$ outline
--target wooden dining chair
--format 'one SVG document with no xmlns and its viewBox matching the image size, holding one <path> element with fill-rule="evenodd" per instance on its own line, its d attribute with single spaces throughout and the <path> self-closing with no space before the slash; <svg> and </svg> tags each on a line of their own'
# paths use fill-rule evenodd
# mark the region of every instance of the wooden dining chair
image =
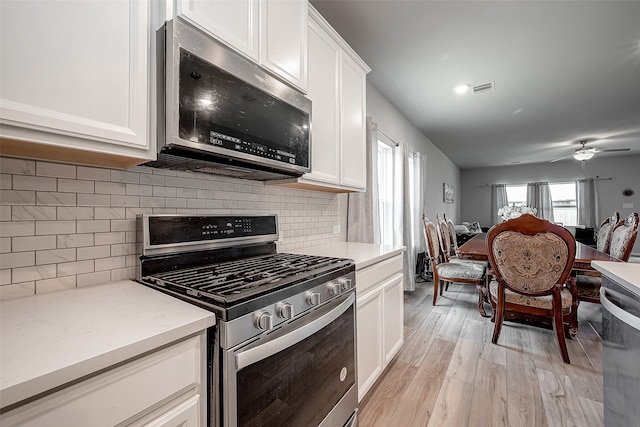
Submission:
<svg viewBox="0 0 640 427">
<path fill-rule="evenodd" d="M 634 212 L 624 219 L 618 222 L 611 227 L 611 234 L 607 247 L 609 255 L 627 263 L 636 240 L 639 220 L 638 213 Z M 600 272 L 593 270 L 578 270 L 576 273 L 576 290 L 578 299 L 585 302 L 600 303 L 600 298 L 601 276 Z"/>
<path fill-rule="evenodd" d="M 601 252 L 605 253 L 609 253 L 609 247 L 614 229 L 618 223 L 620 219 L 619 213 L 615 211 L 612 215 L 603 220 L 597 233 L 596 242 L 596 249 Z"/>
<path fill-rule="evenodd" d="M 537 322 L 551 323 L 555 331 L 562 358 L 565 363 L 570 363 L 565 340 L 575 307 L 573 293 L 565 285 L 569 279 L 575 257 L 576 246 L 574 237 L 567 229 L 529 214 L 524 214 L 517 218 L 505 221 L 491 228 L 487 234 L 488 254 L 495 278 L 490 283 L 490 299 L 494 308 L 495 322 L 492 343 L 497 344 L 504 320 L 521 319 Z"/>
<path fill-rule="evenodd" d="M 479 265 L 483 268 L 487 268 L 489 262 L 485 261 L 471 260 L 464 259 L 459 257 L 458 249 L 457 236 L 453 221 L 444 214 L 442 221 L 436 214 L 436 218 L 439 226 L 440 236 L 441 238 L 448 233 L 450 239 L 449 242 L 448 258 L 445 262 L 470 263 Z"/>
<path fill-rule="evenodd" d="M 475 285 L 479 293 L 478 308 L 480 313 L 483 317 L 487 317 L 486 313 L 483 306 L 484 298 L 483 286 L 485 279 L 485 270 L 477 265 L 460 263 L 443 262 L 439 255 L 439 243 L 438 232 L 434 223 L 429 221 L 427 217 L 423 214 L 423 229 L 427 246 L 427 255 L 431 263 L 433 272 L 433 283 L 434 287 L 433 294 L 433 305 L 436 305 L 439 290 L 441 296 L 444 284 L 449 282 L 460 283 Z"/>
</svg>

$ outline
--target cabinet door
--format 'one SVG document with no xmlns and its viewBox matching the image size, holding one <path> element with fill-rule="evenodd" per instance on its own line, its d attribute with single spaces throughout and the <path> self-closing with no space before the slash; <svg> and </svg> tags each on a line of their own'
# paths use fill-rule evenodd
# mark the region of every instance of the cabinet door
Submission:
<svg viewBox="0 0 640 427">
<path fill-rule="evenodd" d="M 383 340 L 385 366 L 388 364 L 402 346 L 404 338 L 404 302 L 403 279 L 402 274 L 397 274 L 383 285 L 384 298 L 383 315 L 384 335 Z"/>
<path fill-rule="evenodd" d="M 196 427 L 200 425 L 199 420 L 199 410 L 200 396 L 196 395 L 191 397 L 190 399 L 167 412 L 153 421 L 145 425 L 144 427 Z"/>
<path fill-rule="evenodd" d="M 264 0 L 261 6 L 260 45 L 259 61 L 261 65 L 305 92 L 307 88 L 307 0 Z"/>
<path fill-rule="evenodd" d="M 150 41 L 148 1 L 123 1 L 82 2 L 74 1 L 6 1 L 0 5 L 0 37 L 2 41 L 0 83 L 2 90 L 0 105 L 2 136 L 15 140 L 35 142 L 61 147 L 86 149 L 97 152 L 117 154 L 146 158 L 155 155 L 155 150 L 149 150 L 149 71 Z"/>
<path fill-rule="evenodd" d="M 364 295 L 358 299 L 356 304 L 357 322 L 357 353 L 358 387 L 358 400 L 361 400 L 374 383 L 381 372 L 382 372 L 384 363 L 383 358 L 383 295 L 382 288 L 379 287 L 371 292 Z"/>
<path fill-rule="evenodd" d="M 309 76 L 308 95 L 312 103 L 312 135 L 311 139 L 312 157 L 311 172 L 304 176 L 308 178 L 339 185 L 339 173 L 340 157 L 339 140 L 340 136 L 339 125 L 339 74 L 340 48 L 327 33 L 312 20 L 309 23 Z"/>
<path fill-rule="evenodd" d="M 184 17 L 226 44 L 257 62 L 259 49 L 259 25 L 260 5 L 259 0 L 178 0 L 176 6 L 176 13 Z"/>
<path fill-rule="evenodd" d="M 341 165 L 341 183 L 355 188 L 366 189 L 366 136 L 365 131 L 366 127 L 366 84 L 365 75 L 360 67 L 348 55 L 343 55 L 341 70 L 342 79 L 341 84 L 342 100 L 341 123 L 341 142 L 342 146 Z"/>
</svg>

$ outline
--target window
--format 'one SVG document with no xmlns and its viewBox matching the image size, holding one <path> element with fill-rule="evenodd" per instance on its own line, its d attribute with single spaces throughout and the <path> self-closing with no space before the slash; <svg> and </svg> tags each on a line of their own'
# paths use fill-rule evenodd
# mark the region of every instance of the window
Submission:
<svg viewBox="0 0 640 427">
<path fill-rule="evenodd" d="M 527 203 L 527 185 L 507 185 L 506 188 L 508 205 L 513 206 L 525 206 Z"/>
<path fill-rule="evenodd" d="M 393 176 L 393 149 L 388 145 L 382 141 L 378 141 L 378 189 L 380 224 L 380 234 L 381 244 L 389 245 L 393 245 L 393 185 L 394 181 Z"/>
<path fill-rule="evenodd" d="M 553 207 L 554 221 L 560 223 L 565 226 L 577 226 L 577 220 L 576 183 L 574 182 L 568 182 L 566 183 L 550 183 L 549 187 L 551 195 Z"/>
</svg>

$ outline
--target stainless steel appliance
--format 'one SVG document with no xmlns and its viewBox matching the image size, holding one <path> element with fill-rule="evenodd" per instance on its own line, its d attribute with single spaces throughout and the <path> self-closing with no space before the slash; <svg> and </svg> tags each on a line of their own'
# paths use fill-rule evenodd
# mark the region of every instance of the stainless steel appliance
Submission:
<svg viewBox="0 0 640 427">
<path fill-rule="evenodd" d="M 310 123 L 311 101 L 295 90 L 190 24 L 177 18 L 167 23 L 158 38 L 160 64 L 158 74 L 163 85 L 159 85 L 158 130 L 158 160 L 146 164 L 154 167 L 194 171 L 226 175 L 238 178 L 268 180 L 301 175 L 310 171 Z"/>
<path fill-rule="evenodd" d="M 352 260 L 281 253 L 276 252 L 275 241 L 278 237 L 277 217 L 273 215 L 257 216 L 218 216 L 144 215 L 139 218 L 142 235 L 138 281 L 156 289 L 215 312 L 218 320 L 216 327 L 208 331 L 209 353 L 209 425 L 229 427 L 243 426 L 355 426 L 357 401 L 355 325 L 355 268 Z"/>
<path fill-rule="evenodd" d="M 604 419 L 606 427 L 612 427 L 637 425 L 640 419 L 640 406 L 637 401 L 640 396 L 640 295 L 630 292 L 613 281 L 603 276 L 603 285 L 600 289 L 600 299 L 602 307 L 602 315 L 603 353 L 602 357 L 604 397 Z"/>
</svg>

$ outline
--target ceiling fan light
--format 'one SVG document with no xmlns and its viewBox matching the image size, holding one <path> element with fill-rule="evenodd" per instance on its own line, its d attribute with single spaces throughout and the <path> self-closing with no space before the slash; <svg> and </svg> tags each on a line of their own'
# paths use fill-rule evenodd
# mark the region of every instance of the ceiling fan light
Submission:
<svg viewBox="0 0 640 427">
<path fill-rule="evenodd" d="M 585 151 L 579 150 L 574 153 L 573 156 L 576 160 L 583 161 L 591 159 L 594 155 L 595 153 L 591 151 L 583 150 Z"/>
</svg>

